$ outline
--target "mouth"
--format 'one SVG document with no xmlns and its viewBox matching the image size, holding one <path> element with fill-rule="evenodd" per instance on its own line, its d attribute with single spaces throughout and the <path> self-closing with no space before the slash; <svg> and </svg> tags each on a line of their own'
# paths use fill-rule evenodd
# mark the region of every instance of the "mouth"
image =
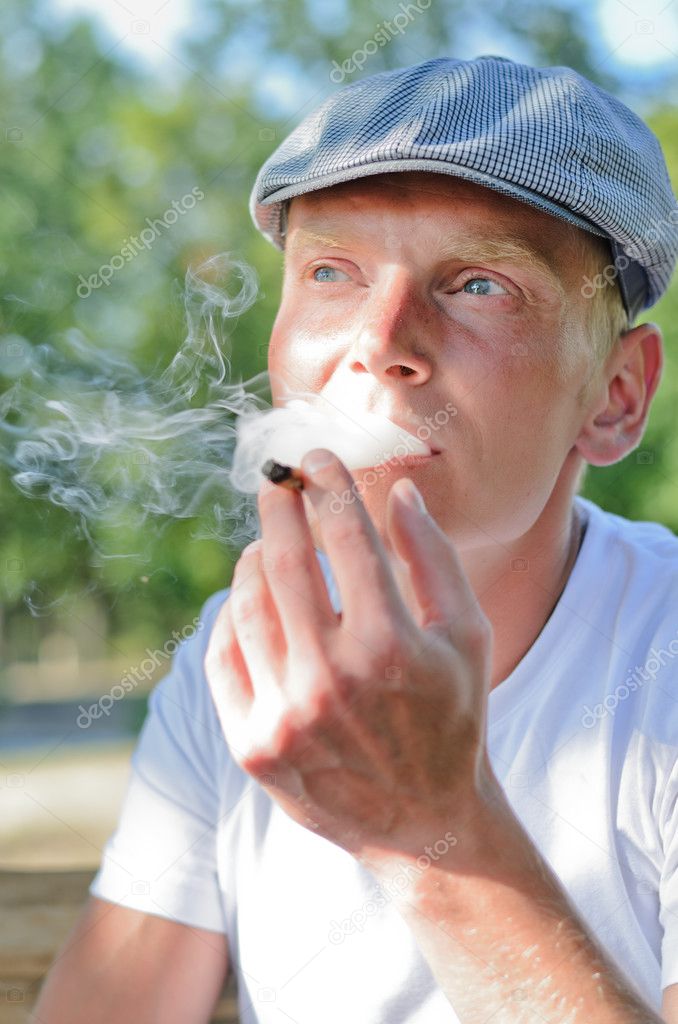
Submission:
<svg viewBox="0 0 678 1024">
<path fill-rule="evenodd" d="M 379 465 L 398 466 L 404 466 L 409 467 L 430 462 L 434 456 L 441 454 L 441 451 L 437 449 L 431 449 L 430 454 L 421 454 L 402 456 L 396 456 L 379 464 Z"/>
<path fill-rule="evenodd" d="M 428 445 L 429 449 L 429 455 L 421 454 L 399 457 L 395 457 L 395 461 L 406 463 L 418 461 L 424 461 L 432 456 L 440 454 L 442 450 L 434 446 L 427 442 L 422 442 Z M 397 417 L 387 416 L 393 424 L 412 436 L 417 436 L 416 432 L 421 425 L 406 421 Z"/>
<path fill-rule="evenodd" d="M 395 456 L 391 461 L 406 464 L 411 464 L 430 461 L 435 456 L 440 454 L 440 451 L 432 449 L 429 454 L 421 455 Z"/>
</svg>

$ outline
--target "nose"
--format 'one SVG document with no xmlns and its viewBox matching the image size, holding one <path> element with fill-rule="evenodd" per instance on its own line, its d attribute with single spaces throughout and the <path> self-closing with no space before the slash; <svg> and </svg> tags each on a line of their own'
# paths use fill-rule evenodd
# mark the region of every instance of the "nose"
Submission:
<svg viewBox="0 0 678 1024">
<path fill-rule="evenodd" d="M 421 346 L 431 315 L 414 277 L 405 267 L 393 266 L 380 275 L 379 281 L 370 284 L 368 294 L 361 304 L 355 338 L 348 356 L 350 368 L 356 372 L 369 372 L 379 378 L 386 377 L 407 378 L 412 385 L 425 383 L 432 375 L 431 361 Z"/>
</svg>

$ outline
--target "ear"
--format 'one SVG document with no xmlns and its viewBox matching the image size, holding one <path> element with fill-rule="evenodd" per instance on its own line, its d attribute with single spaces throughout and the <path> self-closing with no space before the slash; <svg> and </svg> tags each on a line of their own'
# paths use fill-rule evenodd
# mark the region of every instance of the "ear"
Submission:
<svg viewBox="0 0 678 1024">
<path fill-rule="evenodd" d="M 622 334 L 600 373 L 601 383 L 596 393 L 596 400 L 574 446 L 589 464 L 600 466 L 610 465 L 621 460 L 640 443 L 645 429 L 651 403 L 660 381 L 663 367 L 663 340 L 660 328 L 655 323 L 645 323 Z"/>
</svg>

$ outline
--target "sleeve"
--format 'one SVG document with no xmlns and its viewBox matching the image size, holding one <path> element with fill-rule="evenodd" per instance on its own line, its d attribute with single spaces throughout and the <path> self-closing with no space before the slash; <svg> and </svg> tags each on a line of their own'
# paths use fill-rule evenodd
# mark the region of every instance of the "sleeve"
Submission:
<svg viewBox="0 0 678 1024">
<path fill-rule="evenodd" d="M 661 954 L 661 989 L 678 982 L 678 758 L 674 763 L 667 779 L 661 805 L 661 829 L 664 853 L 664 860 L 659 885 L 660 908 L 659 917 L 663 930 Z M 674 757 L 676 753 L 675 747 L 673 751 Z"/>
<path fill-rule="evenodd" d="M 228 591 L 222 591 L 209 598 L 194 626 L 194 635 L 180 644 L 168 675 L 150 693 L 148 713 L 131 760 L 129 780 L 117 828 L 105 846 L 99 871 L 91 883 L 89 893 L 105 900 L 193 926 L 226 933 L 226 915 L 217 870 L 217 831 L 221 806 L 219 781 L 223 778 L 227 749 L 203 670 L 203 661 L 212 625 Z"/>
</svg>

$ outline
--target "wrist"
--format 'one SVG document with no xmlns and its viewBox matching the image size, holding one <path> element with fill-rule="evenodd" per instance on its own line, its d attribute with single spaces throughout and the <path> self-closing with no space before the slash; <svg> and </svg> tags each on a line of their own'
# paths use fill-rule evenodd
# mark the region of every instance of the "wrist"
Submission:
<svg viewBox="0 0 678 1024">
<path fill-rule="evenodd" d="M 529 840 L 514 814 L 499 782 L 490 770 L 484 772 L 474 789 L 455 804 L 454 810 L 436 817 L 434 824 L 412 829 L 413 837 L 406 843 L 388 848 L 365 847 L 359 859 L 386 890 L 395 878 L 397 890 L 404 876 L 409 879 L 408 888 L 411 896 L 427 875 L 438 877 L 440 872 L 462 879 L 489 868 L 496 862 L 500 865 L 507 847 Z"/>
</svg>

